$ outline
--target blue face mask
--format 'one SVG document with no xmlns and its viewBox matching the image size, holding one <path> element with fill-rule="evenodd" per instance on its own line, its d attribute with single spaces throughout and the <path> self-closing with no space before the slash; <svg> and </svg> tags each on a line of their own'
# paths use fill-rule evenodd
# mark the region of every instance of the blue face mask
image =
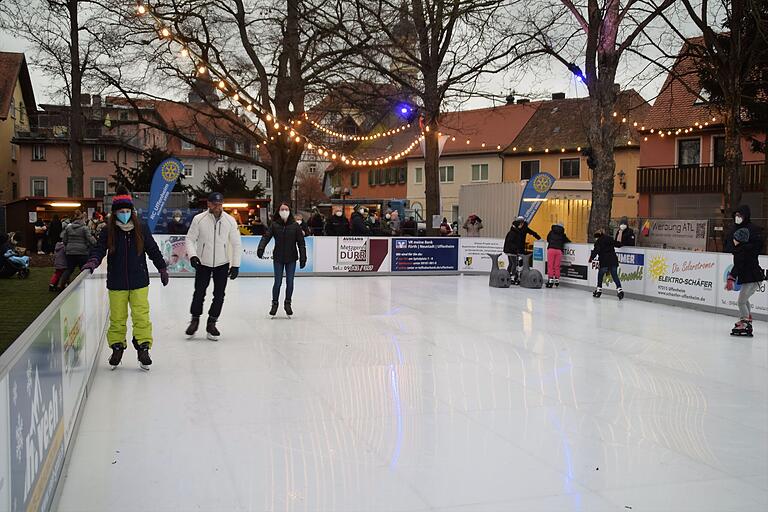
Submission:
<svg viewBox="0 0 768 512">
<path fill-rule="evenodd" d="M 116 214 L 117 218 L 120 223 L 125 224 L 129 222 L 131 218 L 131 213 L 129 212 L 119 212 L 117 213 Z"/>
</svg>

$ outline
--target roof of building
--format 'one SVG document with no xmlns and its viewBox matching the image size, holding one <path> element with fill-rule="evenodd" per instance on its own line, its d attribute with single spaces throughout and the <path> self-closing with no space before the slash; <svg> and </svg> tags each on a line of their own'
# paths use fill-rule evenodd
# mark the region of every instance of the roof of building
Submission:
<svg viewBox="0 0 768 512">
<path fill-rule="evenodd" d="M 505 146 L 504 154 L 512 154 L 518 151 L 526 151 L 531 147 L 533 152 L 544 152 L 548 150 L 574 149 L 589 146 L 587 137 L 590 103 L 590 99 L 586 97 L 544 101 L 531 104 L 539 106 L 523 128 L 510 144 Z M 620 92 L 617 102 L 616 122 L 621 124 L 616 146 L 625 146 L 630 139 L 634 145 L 639 142 L 638 129 L 647 115 L 650 106 L 634 89 Z"/>
<path fill-rule="evenodd" d="M 23 53 L 0 52 L 0 120 L 7 119 L 17 80 L 20 81 L 23 97 L 27 110 L 28 114 L 36 111 L 36 104 L 32 85 L 25 57 Z"/>
<path fill-rule="evenodd" d="M 683 44 L 677 58 L 646 119 L 645 124 L 647 129 L 676 128 L 688 128 L 693 127 L 698 123 L 707 123 L 712 124 L 712 117 L 718 118 L 719 112 L 709 104 L 700 100 L 699 95 L 701 88 L 699 77 L 696 68 L 695 48 L 703 43 L 703 37 L 687 39 Z"/>
</svg>

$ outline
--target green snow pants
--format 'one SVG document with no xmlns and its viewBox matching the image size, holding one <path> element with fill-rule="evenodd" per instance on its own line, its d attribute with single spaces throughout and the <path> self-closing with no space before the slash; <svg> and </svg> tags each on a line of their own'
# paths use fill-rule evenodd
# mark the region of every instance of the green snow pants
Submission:
<svg viewBox="0 0 768 512">
<path fill-rule="evenodd" d="M 132 290 L 109 290 L 110 321 L 107 333 L 107 340 L 109 345 L 120 344 L 127 348 L 126 338 L 128 314 L 128 308 L 130 304 L 133 327 L 133 336 L 139 344 L 148 342 L 152 346 L 152 325 L 150 319 L 148 296 L 149 286 Z"/>
</svg>

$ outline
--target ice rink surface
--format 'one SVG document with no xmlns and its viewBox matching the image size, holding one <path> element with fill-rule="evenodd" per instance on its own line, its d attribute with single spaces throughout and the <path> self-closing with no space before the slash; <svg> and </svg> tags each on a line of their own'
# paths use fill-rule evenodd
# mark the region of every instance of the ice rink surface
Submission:
<svg viewBox="0 0 768 512">
<path fill-rule="evenodd" d="M 756 321 L 754 339 L 729 337 L 735 318 L 604 295 L 599 301 L 573 288 L 534 290 L 488 288 L 487 277 L 400 277 L 296 278 L 293 319 L 268 319 L 271 279 L 243 277 L 229 284 L 217 342 L 184 337 L 194 280 L 177 278 L 165 290 L 153 279 L 150 296 L 155 337 L 152 371 L 139 371 L 133 348 L 126 351 L 122 367 L 110 372 L 105 346 L 87 403 L 59 504 L 60 511 L 586 511 L 768 511 L 768 325 Z"/>
</svg>

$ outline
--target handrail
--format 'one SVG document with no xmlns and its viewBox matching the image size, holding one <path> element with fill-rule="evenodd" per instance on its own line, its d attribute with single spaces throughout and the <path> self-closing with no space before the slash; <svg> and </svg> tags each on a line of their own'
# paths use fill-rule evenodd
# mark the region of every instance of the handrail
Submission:
<svg viewBox="0 0 768 512">
<path fill-rule="evenodd" d="M 34 341 L 40 332 L 57 312 L 62 304 L 74 291 L 79 283 L 90 277 L 90 272 L 84 271 L 79 274 L 38 316 L 11 344 L 0 357 L 0 380 L 7 375 L 16 363 Z"/>
</svg>

